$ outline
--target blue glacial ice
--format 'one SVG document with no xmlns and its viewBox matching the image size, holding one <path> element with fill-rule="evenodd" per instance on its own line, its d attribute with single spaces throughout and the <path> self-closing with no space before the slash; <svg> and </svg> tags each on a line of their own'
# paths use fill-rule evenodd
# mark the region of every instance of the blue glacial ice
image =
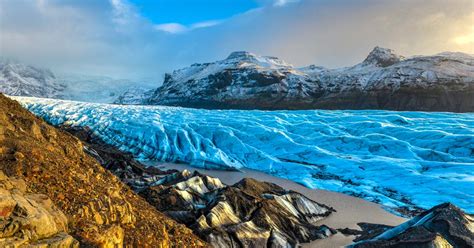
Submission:
<svg viewBox="0 0 474 248">
<path fill-rule="evenodd" d="M 272 111 L 204 110 L 157 106 L 125 106 L 44 99 L 15 97 L 21 104 L 53 125 L 88 126 L 105 141 L 133 154 L 140 159 L 187 163 L 193 166 L 217 169 L 236 169 L 246 167 L 298 182 L 308 187 L 330 190 L 358 196 L 384 205 L 391 208 L 404 207 L 414 207 L 429 208 L 442 202 L 449 201 L 474 214 L 474 114 L 377 111 Z"/>
</svg>

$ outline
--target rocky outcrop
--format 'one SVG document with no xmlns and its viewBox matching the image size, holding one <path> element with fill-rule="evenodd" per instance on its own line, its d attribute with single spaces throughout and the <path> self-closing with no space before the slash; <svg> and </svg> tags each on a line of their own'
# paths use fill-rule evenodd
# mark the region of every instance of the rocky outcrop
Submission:
<svg viewBox="0 0 474 248">
<path fill-rule="evenodd" d="M 65 214 L 54 205 L 49 197 L 43 194 L 38 194 L 27 192 L 26 182 L 18 178 L 10 178 L 0 171 L 0 247 L 59 247 L 63 248 L 74 247 L 79 247 L 79 242 L 68 234 L 68 220 Z"/>
<path fill-rule="evenodd" d="M 474 217 L 465 213 L 454 205 L 446 203 L 434 207 L 403 224 L 385 231 L 373 237 L 369 237 L 362 241 L 355 243 L 352 247 L 362 248 L 415 247 L 425 248 L 432 247 L 474 247 Z"/>
<path fill-rule="evenodd" d="M 69 234 L 85 246 L 110 247 L 119 247 L 123 245 L 130 247 L 196 247 L 205 246 L 205 243 L 192 234 L 191 230 L 177 223 L 161 213 L 136 194 L 116 177 L 106 170 L 92 157 L 85 153 L 83 144 L 76 138 L 69 134 L 54 128 L 34 116 L 15 102 L 5 97 L 0 94 L 0 169 L 7 177 L 23 179 L 26 183 L 26 192 L 36 195 L 41 194 L 47 196 L 68 218 Z"/>
<path fill-rule="evenodd" d="M 459 53 L 443 53 L 431 56 L 420 56 L 405 58 L 388 49 L 376 47 L 363 62 L 351 67 L 336 69 L 329 69 L 313 65 L 302 68 L 297 68 L 277 58 L 260 56 L 246 52 L 234 52 L 226 59 L 211 63 L 195 64 L 166 75 L 163 84 L 147 99 L 140 98 L 141 104 L 152 104 L 217 109 L 239 109 L 372 109 L 469 112 L 474 111 L 474 59 L 471 55 Z"/>
<path fill-rule="evenodd" d="M 335 210 L 329 207 L 315 202 L 296 192 L 287 191 L 276 185 L 247 178 L 231 186 L 223 185 L 219 179 L 210 177 L 196 172 L 192 173 L 186 170 L 166 176 L 156 182 L 154 186 L 148 188 L 141 192 L 142 196 L 158 209 L 194 230 L 197 234 L 215 247 L 295 247 L 300 243 L 329 237 L 336 231 L 324 225 L 319 226 L 318 221 L 330 215 Z"/>
</svg>

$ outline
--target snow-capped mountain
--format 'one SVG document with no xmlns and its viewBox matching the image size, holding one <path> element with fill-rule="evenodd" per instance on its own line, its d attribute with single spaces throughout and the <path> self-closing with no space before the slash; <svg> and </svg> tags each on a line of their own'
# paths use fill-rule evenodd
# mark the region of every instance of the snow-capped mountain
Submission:
<svg viewBox="0 0 474 248">
<path fill-rule="evenodd" d="M 135 89 L 136 97 L 140 94 L 138 94 L 139 85 L 146 87 L 152 88 L 151 84 L 146 80 L 140 80 L 118 79 L 105 76 L 84 75 L 78 74 L 61 74 L 57 76 L 59 82 L 67 86 L 65 90 L 63 99 L 89 102 L 108 103 L 112 103 L 120 96 L 128 91 Z M 131 104 L 130 100 L 127 104 Z"/>
<path fill-rule="evenodd" d="M 260 56 L 246 52 L 233 52 L 226 59 L 212 63 L 194 64 L 189 67 L 175 71 L 171 74 L 166 74 L 163 85 L 155 91 L 152 97 L 147 101 L 151 104 L 159 104 L 197 107 L 220 108 L 274 108 L 276 103 L 282 106 L 286 103 L 288 108 L 301 99 L 311 98 L 311 89 L 315 84 L 310 76 L 295 68 L 291 65 L 277 58 Z"/>
<path fill-rule="evenodd" d="M 155 90 L 141 87 L 133 87 L 126 90 L 113 102 L 114 104 L 135 105 L 139 105 L 146 104 L 148 99 L 153 95 Z"/>
<path fill-rule="evenodd" d="M 331 69 L 313 65 L 301 68 L 297 68 L 277 58 L 261 56 L 246 52 L 235 52 L 223 60 L 211 63 L 195 64 L 166 75 L 164 82 L 145 103 L 154 104 L 210 108 L 303 109 L 319 108 L 334 109 L 381 109 L 466 112 L 474 111 L 474 56 L 461 53 L 443 53 L 431 56 L 418 56 L 407 58 L 396 54 L 390 49 L 375 47 L 363 62 L 351 67 Z"/>
<path fill-rule="evenodd" d="M 0 58 L 0 92 L 8 95 L 17 96 L 29 96 L 47 98 L 63 99 L 80 101 L 106 103 L 112 103 L 119 96 L 125 92 L 125 97 L 132 97 L 132 91 L 135 98 L 139 96 L 138 91 L 138 85 L 145 87 L 152 88 L 151 80 L 140 80 L 134 81 L 126 79 L 117 79 L 104 76 L 99 76 L 75 74 L 54 74 L 50 69 L 44 69 L 12 60 Z M 132 100 L 124 101 L 124 104 L 132 104 Z M 151 96 L 151 92 L 142 96 L 147 98 Z M 129 88 L 132 86 L 136 87 L 134 91 Z"/>
<path fill-rule="evenodd" d="M 38 68 L 33 66 L 23 64 L 12 60 L 0 59 L 0 92 L 8 95 L 23 96 L 30 96 L 52 98 L 60 98 L 66 86 L 57 82 L 55 75 L 50 70 Z"/>
</svg>

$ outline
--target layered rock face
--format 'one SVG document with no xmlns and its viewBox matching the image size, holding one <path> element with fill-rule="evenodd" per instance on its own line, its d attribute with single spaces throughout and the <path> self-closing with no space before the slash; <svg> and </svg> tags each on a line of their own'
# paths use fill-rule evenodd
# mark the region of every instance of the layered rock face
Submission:
<svg viewBox="0 0 474 248">
<path fill-rule="evenodd" d="M 191 230 L 177 223 L 159 212 L 125 185 L 117 178 L 105 169 L 93 158 L 84 152 L 84 148 L 81 142 L 71 135 L 51 127 L 24 109 L 17 103 L 5 97 L 0 94 L 0 169 L 7 177 L 25 180 L 26 199 L 30 198 L 37 202 L 41 201 L 47 202 L 46 197 L 40 197 L 36 194 L 41 194 L 50 198 L 54 205 L 67 216 L 70 235 L 85 246 L 112 247 L 126 246 L 131 247 L 196 247 L 205 246 L 205 243 L 192 234 Z M 57 223 L 57 232 L 61 234 L 65 230 L 61 225 L 64 221 L 57 212 L 53 212 L 51 223 Z M 48 226 L 41 226 L 41 232 L 46 232 L 49 236 L 54 235 L 54 231 L 47 231 Z M 8 193 L 6 197 L 2 204 L 8 203 Z M 46 203 L 45 212 L 51 212 Z"/>
<path fill-rule="evenodd" d="M 24 180 L 16 178 L 9 178 L 0 170 L 0 247 L 79 247 L 79 242 L 68 234 L 68 220 L 65 214 L 54 205 L 49 197 L 43 194 L 38 194 L 27 192 L 27 187 Z"/>
<path fill-rule="evenodd" d="M 163 85 L 157 89 L 150 98 L 139 100 L 143 104 L 153 104 L 205 108 L 266 109 L 311 109 L 315 108 L 332 109 L 373 109 L 469 112 L 474 110 L 474 57 L 460 53 L 443 53 L 432 56 L 419 56 L 406 59 L 389 49 L 376 47 L 363 62 L 351 67 L 336 69 L 329 69 L 313 65 L 302 68 L 296 68 L 274 57 L 264 57 L 245 52 L 234 52 L 227 59 L 211 63 L 195 64 L 166 75 Z"/>
<path fill-rule="evenodd" d="M 455 206 L 449 203 L 445 203 L 434 207 L 401 225 L 387 230 L 371 238 L 356 243 L 351 247 L 364 248 L 403 247 L 457 247 L 474 247 L 474 217 L 465 213 Z"/>
<path fill-rule="evenodd" d="M 331 214 L 334 210 L 329 207 L 315 202 L 296 192 L 287 191 L 276 185 L 246 178 L 232 186 L 227 186 L 221 183 L 219 179 L 185 170 L 167 176 L 156 182 L 156 186 L 150 187 L 141 192 L 142 196 L 158 209 L 194 230 L 197 234 L 215 247 L 295 247 L 298 243 L 330 237 L 335 231 L 326 226 L 319 226 L 317 222 Z"/>
</svg>

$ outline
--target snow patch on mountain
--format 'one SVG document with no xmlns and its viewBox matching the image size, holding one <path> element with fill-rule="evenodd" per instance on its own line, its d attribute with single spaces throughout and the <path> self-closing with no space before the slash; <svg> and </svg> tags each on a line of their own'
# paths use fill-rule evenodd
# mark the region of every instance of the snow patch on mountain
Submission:
<svg viewBox="0 0 474 248">
<path fill-rule="evenodd" d="M 237 100 L 244 100 L 248 99 L 253 100 L 258 96 L 266 95 L 269 98 L 278 98 L 280 94 L 285 94 L 290 99 L 294 99 L 307 97 L 305 91 L 309 89 L 311 82 L 311 78 L 293 67 L 293 66 L 275 57 L 260 56 L 247 52 L 233 52 L 226 59 L 212 63 L 193 64 L 189 67 L 177 70 L 170 74 L 165 74 L 165 79 L 162 86 L 158 88 L 148 100 L 149 104 L 162 104 L 169 105 L 178 104 L 184 102 L 193 102 L 206 104 L 206 102 L 221 102 Z M 296 89 L 306 89 L 302 91 Z"/>
<path fill-rule="evenodd" d="M 146 88 L 142 87 L 133 87 L 126 90 L 116 99 L 115 99 L 113 103 L 115 104 L 134 105 L 140 105 L 147 104 L 147 100 L 152 96 L 155 90 L 153 89 Z"/>
<path fill-rule="evenodd" d="M 62 92 L 66 86 L 57 82 L 55 75 L 50 70 L 39 68 L 24 64 L 11 60 L 0 58 L 0 92 L 8 95 L 21 96 L 28 96 L 52 98 L 59 98 L 62 96 Z"/>
<path fill-rule="evenodd" d="M 368 65 L 372 65 L 380 67 L 386 67 L 398 63 L 404 59 L 404 57 L 399 55 L 395 54 L 393 50 L 379 47 L 377 46 L 371 51 L 367 57 L 362 63 L 363 64 Z"/>
<path fill-rule="evenodd" d="M 419 207 L 427 209 L 442 202 L 451 202 L 474 214 L 474 169 L 474 114 L 378 111 L 325 111 L 321 110 L 291 111 L 258 111 L 193 109 L 157 106 L 125 106 L 74 102 L 33 98 L 14 98 L 31 111 L 54 125 L 88 126 L 105 141 L 144 160 L 156 160 L 187 163 L 197 167 L 217 169 L 238 169 L 244 167 L 261 171 L 300 183 L 308 187 L 331 190 L 361 197 L 392 208 L 407 207 Z"/>
<path fill-rule="evenodd" d="M 129 90 L 131 86 L 138 87 L 138 86 L 152 88 L 153 86 L 152 80 L 138 80 L 116 79 L 104 76 L 98 76 L 71 74 L 59 74 L 55 75 L 52 71 L 38 67 L 29 65 L 12 60 L 0 58 L 0 92 L 7 95 L 18 96 L 29 96 L 47 98 L 66 99 L 70 100 L 105 103 L 112 103 L 119 96 L 125 92 L 127 97 L 131 97 L 132 93 Z M 152 92 L 141 97 L 145 98 L 150 97 Z M 134 90 L 135 98 L 139 96 L 138 91 Z M 131 104 L 132 100 L 126 103 Z"/>
</svg>

